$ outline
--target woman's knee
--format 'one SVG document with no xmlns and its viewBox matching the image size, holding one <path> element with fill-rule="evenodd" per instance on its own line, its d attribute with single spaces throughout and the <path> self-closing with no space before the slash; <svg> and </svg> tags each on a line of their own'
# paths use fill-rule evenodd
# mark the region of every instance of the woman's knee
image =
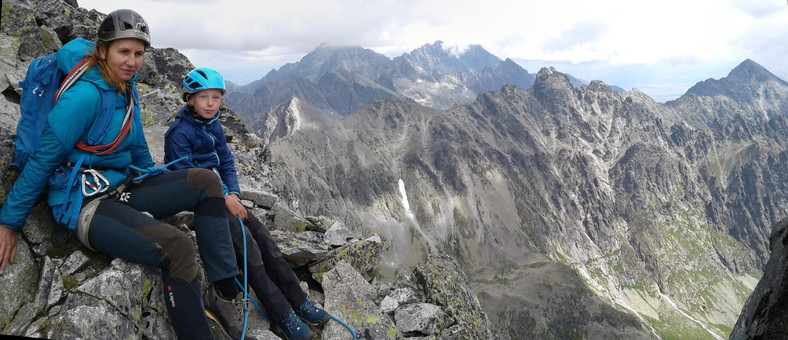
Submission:
<svg viewBox="0 0 788 340">
<path fill-rule="evenodd" d="M 192 240 L 187 234 L 173 227 L 174 232 L 170 231 L 166 238 L 168 240 L 160 245 L 164 250 L 169 261 L 169 270 L 170 276 L 181 278 L 187 282 L 191 282 L 197 275 L 196 249 Z"/>
</svg>

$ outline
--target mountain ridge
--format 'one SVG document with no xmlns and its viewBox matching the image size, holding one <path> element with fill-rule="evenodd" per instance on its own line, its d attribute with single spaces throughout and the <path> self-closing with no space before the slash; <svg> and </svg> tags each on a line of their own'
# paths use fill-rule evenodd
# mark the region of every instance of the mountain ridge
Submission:
<svg viewBox="0 0 788 340">
<path fill-rule="evenodd" d="M 394 241 L 395 251 L 389 254 L 401 267 L 416 261 L 402 253 L 418 258 L 433 250 L 455 256 L 474 276 L 474 287 L 494 324 L 539 324 L 546 321 L 530 313 L 511 319 L 509 313 L 540 310 L 544 305 L 533 305 L 535 291 L 521 291 L 519 297 L 501 293 L 501 281 L 527 287 L 535 270 L 522 264 L 531 261 L 526 253 L 540 254 L 575 269 L 586 286 L 612 306 L 636 311 L 645 327 L 636 332 L 646 338 L 653 334 L 668 336 L 680 327 L 682 336 L 703 338 L 728 335 L 768 256 L 768 230 L 778 217 L 784 215 L 788 189 L 779 180 L 786 170 L 781 159 L 788 154 L 779 141 L 788 137 L 778 128 L 786 122 L 784 113 L 763 122 L 736 112 L 747 102 L 723 96 L 694 98 L 715 105 L 717 111 L 740 116 L 724 122 L 718 117 L 703 122 L 704 113 L 692 111 L 681 105 L 660 104 L 638 90 L 620 92 L 598 80 L 576 87 L 567 76 L 552 68 L 542 68 L 527 91 L 511 85 L 480 93 L 472 103 L 457 105 L 444 112 L 396 97 L 377 99 L 340 120 L 331 121 L 345 136 L 336 140 L 330 133 L 320 135 L 331 150 L 305 148 L 300 140 L 311 133 L 297 131 L 271 142 L 274 158 L 282 164 L 310 161 L 287 170 L 287 183 L 300 183 L 294 194 L 307 208 L 331 214 L 342 211 L 347 222 L 362 225 L 389 225 L 388 229 L 374 229 Z M 784 105 L 781 96 L 763 97 L 752 111 Z M 765 82 L 762 93 L 781 93 L 787 89 L 781 82 Z M 534 327 L 529 336 L 557 336 L 554 329 Z M 539 315 L 560 315 L 567 312 L 557 305 Z M 654 321 L 665 318 L 678 322 L 667 326 Z M 758 82 L 758 73 L 751 74 L 741 80 Z M 283 107 L 271 112 L 279 116 L 290 109 Z M 320 177 L 320 188 L 308 185 Z M 402 196 L 406 196 L 410 207 L 403 207 Z M 290 156 L 296 148 L 303 153 Z"/>
<path fill-rule="evenodd" d="M 312 106 L 336 117 L 346 116 L 371 100 L 395 96 L 409 98 L 424 105 L 446 110 L 456 104 L 471 102 L 476 94 L 488 90 L 495 90 L 506 84 L 513 84 L 527 89 L 533 82 L 533 76 L 510 59 L 502 60 L 488 52 L 478 45 L 473 45 L 463 51 L 452 51 L 446 48 L 440 40 L 391 59 L 368 49 L 355 46 L 319 46 L 296 63 L 289 63 L 276 70 L 272 70 L 261 79 L 246 85 L 229 87 L 225 103 L 234 109 L 254 131 L 260 131 L 259 121 L 264 120 L 268 111 L 285 102 L 292 95 L 297 95 Z"/>
<path fill-rule="evenodd" d="M 734 68 L 727 76 L 718 80 L 708 79 L 698 83 L 690 88 L 686 93 L 675 100 L 664 103 L 670 107 L 693 113 L 688 118 L 693 124 L 718 125 L 732 120 L 741 119 L 747 122 L 763 123 L 772 117 L 779 116 L 788 109 L 784 99 L 788 97 L 788 93 L 784 90 L 787 82 L 776 76 L 752 60 L 747 59 Z M 731 110 L 723 110 L 713 101 L 724 101 L 726 106 L 731 106 L 736 108 Z"/>
<path fill-rule="evenodd" d="M 751 59 L 746 59 L 729 72 L 727 76 L 718 80 L 710 79 L 700 82 L 694 85 L 688 90 L 686 95 L 704 96 L 725 95 L 734 98 L 744 97 L 742 91 L 749 84 L 771 82 L 777 82 L 784 85 L 788 83 L 779 78 Z"/>
</svg>

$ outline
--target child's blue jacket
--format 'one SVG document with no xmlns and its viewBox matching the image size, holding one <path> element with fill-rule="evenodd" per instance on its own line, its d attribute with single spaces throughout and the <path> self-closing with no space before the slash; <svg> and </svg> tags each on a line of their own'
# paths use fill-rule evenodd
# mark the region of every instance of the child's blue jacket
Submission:
<svg viewBox="0 0 788 340">
<path fill-rule="evenodd" d="M 226 194 L 235 194 L 240 195 L 240 191 L 233 156 L 228 147 L 218 113 L 211 120 L 202 120 L 195 117 L 192 109 L 187 104 L 178 113 L 175 120 L 165 134 L 165 164 L 184 157 L 187 159 L 175 163 L 170 166 L 171 169 L 201 168 L 212 169 L 219 174 L 224 185 Z"/>
</svg>

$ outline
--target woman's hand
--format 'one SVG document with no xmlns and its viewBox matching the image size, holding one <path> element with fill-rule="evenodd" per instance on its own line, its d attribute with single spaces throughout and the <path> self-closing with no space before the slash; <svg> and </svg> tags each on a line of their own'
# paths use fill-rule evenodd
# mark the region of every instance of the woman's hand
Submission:
<svg viewBox="0 0 788 340">
<path fill-rule="evenodd" d="M 242 218 L 240 220 L 246 220 L 247 216 L 247 212 L 244 206 L 240 202 L 239 197 L 235 194 L 231 194 L 226 197 L 226 208 L 233 216 Z"/>
<path fill-rule="evenodd" d="M 9 263 L 14 263 L 17 248 L 15 236 L 13 230 L 4 226 L 0 225 L 0 276 L 4 273 L 5 269 Z"/>
</svg>

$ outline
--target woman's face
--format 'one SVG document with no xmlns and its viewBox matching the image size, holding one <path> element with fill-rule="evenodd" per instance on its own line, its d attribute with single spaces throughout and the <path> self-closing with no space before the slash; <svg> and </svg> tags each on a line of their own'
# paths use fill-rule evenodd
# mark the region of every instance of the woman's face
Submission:
<svg viewBox="0 0 788 340">
<path fill-rule="evenodd" d="M 101 49 L 101 55 L 106 61 L 110 70 L 114 73 L 123 81 L 127 81 L 131 79 L 142 65 L 144 57 L 144 52 L 145 46 L 142 41 L 134 39 L 120 39 L 110 43 L 108 48 Z"/>
</svg>

